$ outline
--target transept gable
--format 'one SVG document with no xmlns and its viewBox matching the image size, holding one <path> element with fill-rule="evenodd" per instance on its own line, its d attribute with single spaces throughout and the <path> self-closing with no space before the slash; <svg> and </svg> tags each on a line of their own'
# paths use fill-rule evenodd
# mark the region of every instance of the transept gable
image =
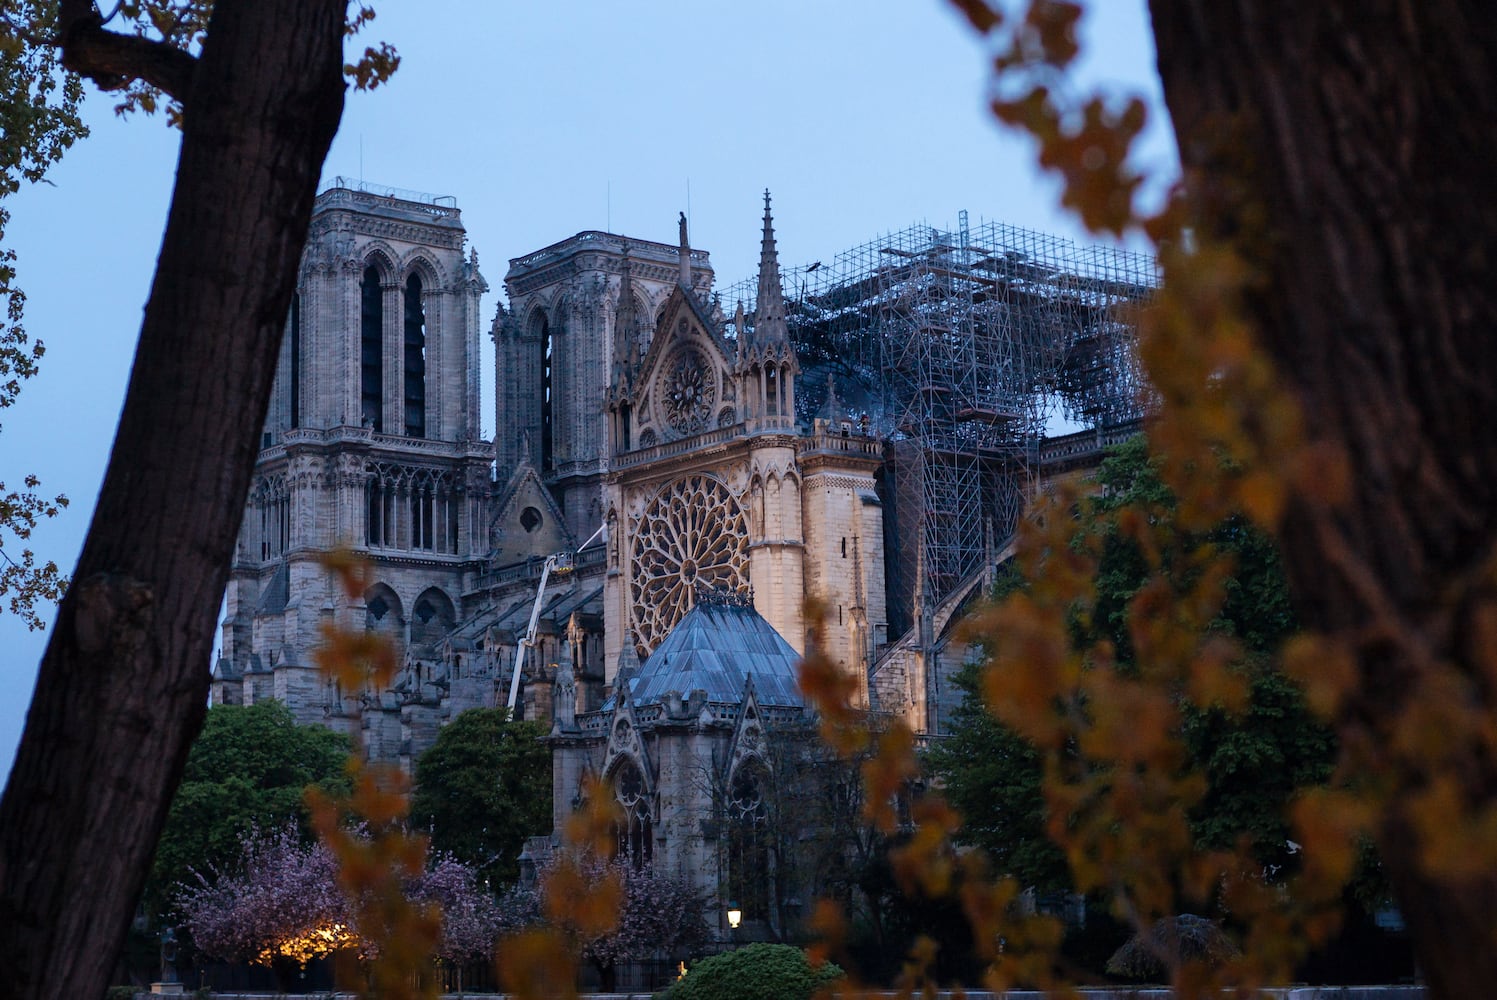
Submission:
<svg viewBox="0 0 1497 1000">
<path fill-rule="evenodd" d="M 646 428 L 660 441 L 674 440 L 737 422 L 736 384 L 731 372 L 732 352 L 695 294 L 678 285 L 665 303 L 648 350 L 642 362 L 637 385 L 643 387 L 637 417 L 642 447 Z"/>
<path fill-rule="evenodd" d="M 495 565 L 505 565 L 536 556 L 543 556 L 576 548 L 576 543 L 565 523 L 565 517 L 529 459 L 523 459 L 497 497 L 496 512 L 490 523 L 490 557 Z"/>
</svg>

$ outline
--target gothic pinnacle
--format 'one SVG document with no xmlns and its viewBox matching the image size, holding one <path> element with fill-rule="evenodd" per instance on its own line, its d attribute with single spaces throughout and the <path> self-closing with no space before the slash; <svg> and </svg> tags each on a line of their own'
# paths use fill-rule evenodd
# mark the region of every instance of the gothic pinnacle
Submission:
<svg viewBox="0 0 1497 1000">
<path fill-rule="evenodd" d="M 761 250 L 753 340 L 756 346 L 768 348 L 782 345 L 788 347 L 789 341 L 771 211 L 770 193 L 766 188 Z"/>
</svg>

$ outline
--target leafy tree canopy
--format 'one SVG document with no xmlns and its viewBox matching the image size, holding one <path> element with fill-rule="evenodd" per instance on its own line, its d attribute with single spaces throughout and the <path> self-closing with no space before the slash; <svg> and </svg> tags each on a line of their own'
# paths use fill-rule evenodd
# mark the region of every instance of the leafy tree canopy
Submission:
<svg viewBox="0 0 1497 1000">
<path fill-rule="evenodd" d="M 253 830 L 278 830 L 289 821 L 300 827 L 303 839 L 309 839 L 309 818 L 302 795 L 310 784 L 335 792 L 346 785 L 344 766 L 350 749 L 347 738 L 322 726 L 299 726 L 284 703 L 272 700 L 246 706 L 218 705 L 208 711 L 202 731 L 191 751 L 157 851 L 147 892 L 147 905 L 159 911 L 174 894 L 177 884 L 188 882 L 191 868 L 204 873 L 212 867 L 224 869 L 241 856 L 243 840 Z"/>
<path fill-rule="evenodd" d="M 411 806 L 412 822 L 430 832 L 433 848 L 470 864 L 484 877 L 495 883 L 512 882 L 518 875 L 518 857 L 526 837 L 548 833 L 551 823 L 551 763 L 549 750 L 539 741 L 544 732 L 536 722 L 509 722 L 507 709 L 473 709 L 462 713 L 441 729 L 434 745 L 421 756 L 415 768 L 416 786 Z"/>
<path fill-rule="evenodd" d="M 1100 494 L 1081 505 L 1077 545 L 1102 542 L 1094 605 L 1075 613 L 1072 628 L 1084 644 L 1111 643 L 1121 669 L 1139 670 L 1133 617 L 1146 605 L 1138 601 L 1151 576 L 1149 559 L 1172 570 L 1171 586 L 1179 598 L 1198 582 L 1192 556 L 1203 544 L 1229 555 L 1236 570 L 1224 583 L 1225 599 L 1209 630 L 1240 644 L 1239 670 L 1247 675 L 1247 699 L 1239 713 L 1182 705 L 1182 740 L 1208 780 L 1208 789 L 1191 816 L 1193 833 L 1202 848 L 1230 847 L 1243 834 L 1251 838 L 1259 859 L 1271 865 L 1286 863 L 1290 838 L 1283 807 L 1297 789 L 1324 782 L 1329 776 L 1335 752 L 1330 733 L 1310 716 L 1298 687 L 1270 667 L 1268 656 L 1296 627 L 1274 543 L 1240 517 L 1231 516 L 1202 535 L 1175 528 L 1176 503 L 1139 435 L 1113 450 L 1098 471 Z M 1042 791 L 1043 765 L 1036 749 L 986 711 L 978 697 L 970 697 L 956 714 L 951 737 L 930 754 L 930 765 L 945 781 L 949 798 L 967 820 L 962 837 L 987 851 L 1000 869 L 1040 888 L 1063 888 L 1070 883 L 1065 857 L 1045 832 L 1049 813 Z M 1146 555 L 1119 523 L 1129 517 L 1148 518 L 1174 550 Z M 970 694 L 978 693 L 981 672 L 974 665 L 959 680 Z M 1010 590 L 1026 586 L 1015 576 L 1002 585 Z"/>
</svg>

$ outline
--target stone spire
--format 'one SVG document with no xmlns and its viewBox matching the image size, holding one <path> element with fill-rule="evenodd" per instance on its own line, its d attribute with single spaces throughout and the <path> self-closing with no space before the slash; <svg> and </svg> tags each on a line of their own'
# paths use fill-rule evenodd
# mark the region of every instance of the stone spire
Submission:
<svg viewBox="0 0 1497 1000">
<path fill-rule="evenodd" d="M 679 216 L 679 273 L 678 282 L 681 287 L 689 291 L 691 287 L 692 280 L 687 220 L 683 211 Z"/>
<path fill-rule="evenodd" d="M 782 347 L 789 350 L 789 338 L 770 204 L 770 194 L 767 188 L 764 195 L 765 204 L 753 339 L 755 346 L 771 350 Z"/>
</svg>

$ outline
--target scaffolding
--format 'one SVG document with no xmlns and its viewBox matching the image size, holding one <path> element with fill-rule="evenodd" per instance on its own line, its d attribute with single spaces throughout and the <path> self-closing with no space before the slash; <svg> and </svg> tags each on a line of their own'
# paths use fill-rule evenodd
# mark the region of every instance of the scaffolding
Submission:
<svg viewBox="0 0 1497 1000">
<path fill-rule="evenodd" d="M 989 222 L 969 226 L 965 211 L 955 232 L 917 225 L 839 254 L 834 261 L 784 269 L 787 318 L 803 371 L 796 391 L 802 420 L 818 414 L 826 404 L 829 381 L 851 416 L 865 414 L 890 444 L 884 479 L 890 572 L 890 635 L 898 635 L 987 566 L 986 560 L 1010 533 L 1035 485 L 1039 448 L 1052 414 L 1098 432 L 1139 419 L 1146 390 L 1135 355 L 1136 309 L 1157 287 L 1157 267 L 1149 256 L 1112 248 L 1080 247 L 1067 239 Z M 752 322 L 754 284 L 746 281 L 721 290 L 722 307 L 730 314 L 741 299 Z"/>
</svg>

